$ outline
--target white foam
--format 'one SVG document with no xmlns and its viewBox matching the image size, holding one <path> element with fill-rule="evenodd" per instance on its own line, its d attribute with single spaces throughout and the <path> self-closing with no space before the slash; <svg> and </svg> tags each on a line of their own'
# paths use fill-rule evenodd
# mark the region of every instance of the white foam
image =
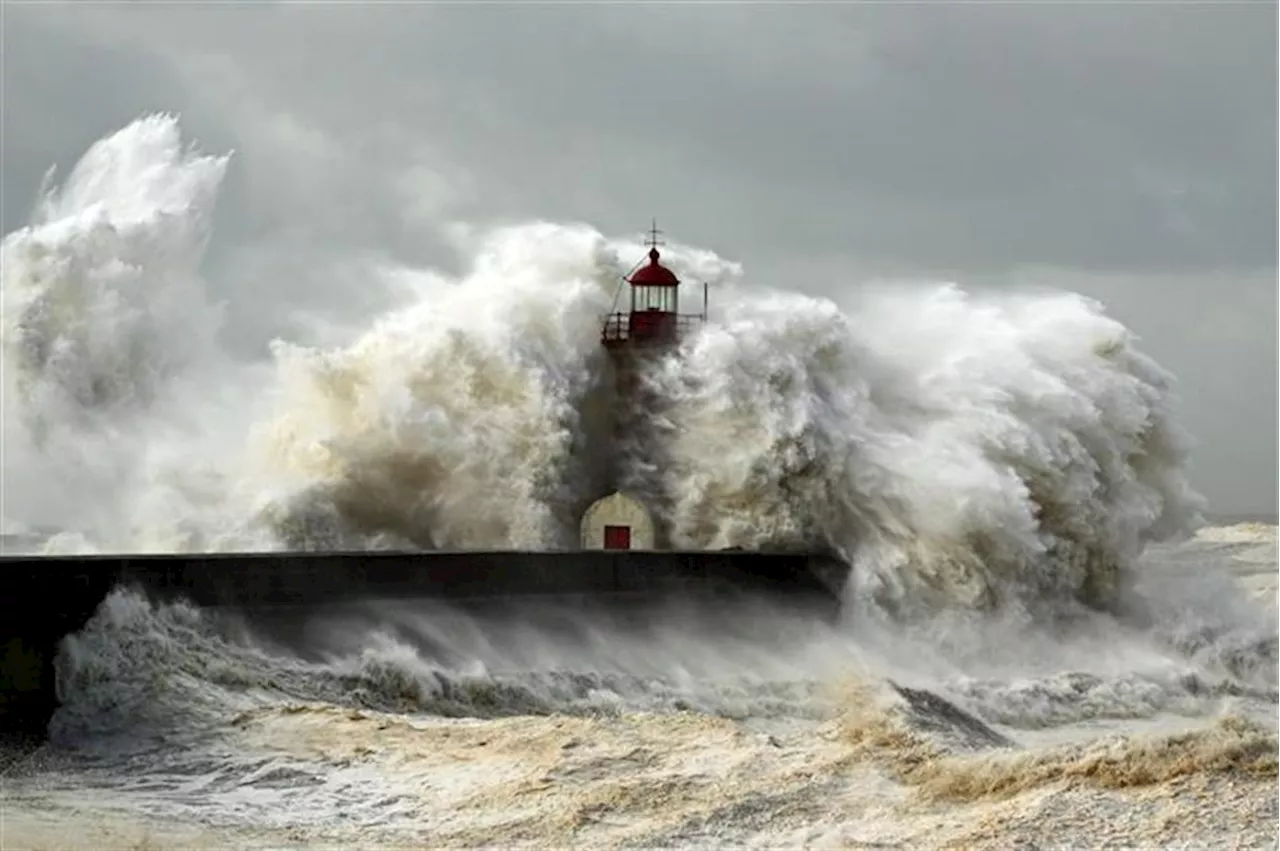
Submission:
<svg viewBox="0 0 1280 851">
<path fill-rule="evenodd" d="M 141 120 L 95 145 L 25 228 L 5 240 L 6 457 L 7 510 L 16 522 L 60 527 L 59 547 L 162 551 L 300 546 L 548 546 L 573 540 L 576 509 L 593 497 L 583 447 L 602 434 L 597 402 L 607 383 L 597 325 L 637 247 L 611 240 L 587 227 L 542 223 L 469 233 L 472 267 L 457 279 L 429 270 L 384 270 L 367 284 L 416 294 L 417 302 L 380 317 L 343 348 L 314 349 L 279 341 L 268 363 L 236 366 L 216 345 L 217 316 L 198 273 L 215 198 L 228 161 L 183 149 L 175 119 L 159 116 Z M 713 323 L 652 377 L 673 403 L 655 425 L 671 464 L 656 473 L 634 458 L 633 470 L 672 522 L 678 542 L 689 546 L 834 545 L 856 563 L 857 596 L 899 611 L 1044 600 L 1105 602 L 1143 544 L 1188 529 L 1199 503 L 1185 478 L 1186 442 L 1170 414 L 1170 377 L 1135 348 L 1131 335 L 1095 303 L 1067 293 L 972 294 L 951 283 L 863 289 L 838 302 L 739 287 L 740 268 L 705 251 L 673 245 L 665 258 L 681 275 L 722 281 Z"/>
</svg>

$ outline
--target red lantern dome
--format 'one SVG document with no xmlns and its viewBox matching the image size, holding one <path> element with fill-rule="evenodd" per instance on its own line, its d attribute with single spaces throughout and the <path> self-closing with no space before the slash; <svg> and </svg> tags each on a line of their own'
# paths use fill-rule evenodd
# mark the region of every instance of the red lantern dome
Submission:
<svg viewBox="0 0 1280 851">
<path fill-rule="evenodd" d="M 651 247 L 648 253 L 649 263 L 636 271 L 629 279 L 630 283 L 634 286 L 665 286 L 674 287 L 679 286 L 680 282 L 676 275 L 660 263 L 660 255 L 657 247 Z"/>
</svg>

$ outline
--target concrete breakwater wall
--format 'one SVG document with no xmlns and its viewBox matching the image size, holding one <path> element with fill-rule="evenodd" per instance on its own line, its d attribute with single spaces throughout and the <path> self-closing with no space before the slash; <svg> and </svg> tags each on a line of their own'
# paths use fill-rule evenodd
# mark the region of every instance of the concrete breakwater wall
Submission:
<svg viewBox="0 0 1280 851">
<path fill-rule="evenodd" d="M 834 616 L 839 606 L 840 567 L 825 556 L 801 553 L 588 550 L 523 552 L 503 551 L 218 554 L 0 557 L 0 736 L 41 738 L 57 705 L 53 664 L 61 638 L 80 629 L 115 586 L 132 586 L 160 599 L 184 598 L 203 607 L 229 607 L 249 614 L 284 608 L 303 609 L 361 600 L 424 598 L 470 605 L 532 598 L 587 597 L 595 606 L 628 606 L 742 593 L 813 609 L 817 616 Z"/>
</svg>

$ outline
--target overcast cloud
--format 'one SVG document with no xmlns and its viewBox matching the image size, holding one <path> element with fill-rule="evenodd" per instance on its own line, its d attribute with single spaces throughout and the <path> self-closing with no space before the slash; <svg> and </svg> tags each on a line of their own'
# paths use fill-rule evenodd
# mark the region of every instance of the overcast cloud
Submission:
<svg viewBox="0 0 1280 851">
<path fill-rule="evenodd" d="M 1001 285 L 1024 280 L 1066 286 L 1101 299 L 1181 381 L 1185 422 L 1200 442 L 1196 478 L 1217 513 L 1277 510 L 1277 97 L 1276 4 L 888 6 L 298 6 L 263 3 L 231 6 L 9 6 L 4 13 L 4 230 L 21 225 L 47 166 L 69 167 L 90 143 L 149 110 L 181 111 L 185 132 L 208 151 L 237 150 L 210 260 L 210 278 L 229 303 L 235 346 L 250 352 L 286 329 L 257 299 L 297 300 L 349 313 L 377 310 L 383 294 L 362 291 L 353 258 L 386 257 L 413 264 L 455 264 L 442 230 L 447 221 L 581 220 L 612 234 L 634 233 L 655 213 L 671 235 L 741 261 L 752 279 L 821 294 L 879 275 L 942 276 L 970 284 Z"/>
</svg>

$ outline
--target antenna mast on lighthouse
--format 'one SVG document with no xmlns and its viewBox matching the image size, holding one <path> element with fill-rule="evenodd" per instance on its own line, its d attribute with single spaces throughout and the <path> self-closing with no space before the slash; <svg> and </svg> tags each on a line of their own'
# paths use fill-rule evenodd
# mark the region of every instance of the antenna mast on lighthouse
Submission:
<svg viewBox="0 0 1280 851">
<path fill-rule="evenodd" d="M 662 231 L 657 228 L 656 217 L 652 219 L 651 226 L 645 238 L 645 246 L 652 248 L 656 248 L 664 243 L 660 238 Z"/>
</svg>

